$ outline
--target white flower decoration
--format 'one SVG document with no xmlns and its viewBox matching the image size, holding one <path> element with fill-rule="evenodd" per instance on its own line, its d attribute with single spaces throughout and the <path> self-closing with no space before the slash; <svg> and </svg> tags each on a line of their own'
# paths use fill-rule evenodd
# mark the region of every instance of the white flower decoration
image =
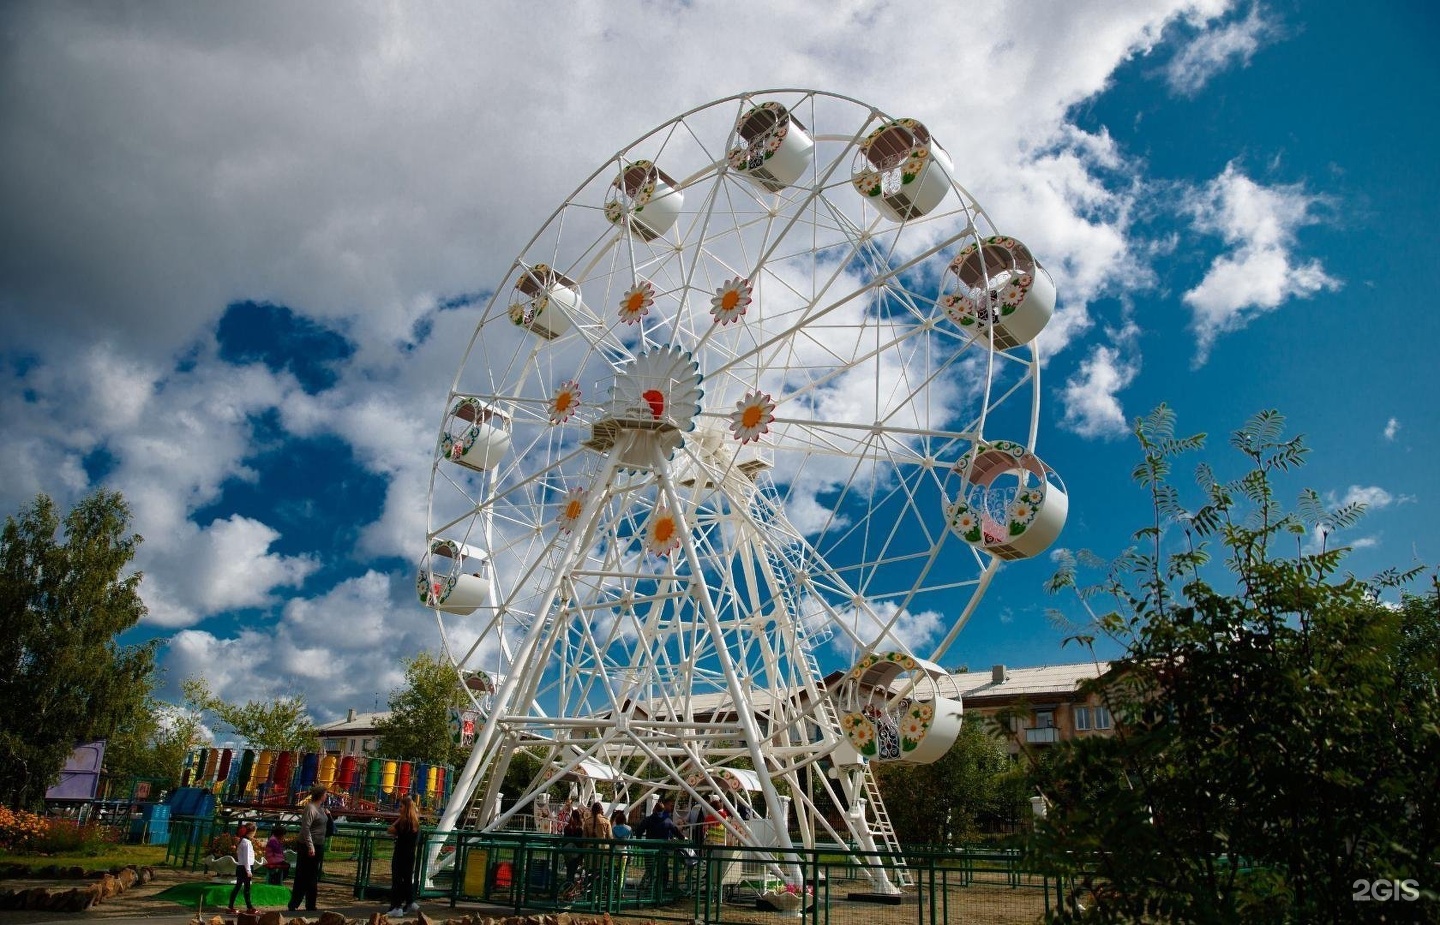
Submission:
<svg viewBox="0 0 1440 925">
<path fill-rule="evenodd" d="M 752 301 L 752 288 L 748 280 L 739 277 L 728 281 L 720 287 L 712 298 L 712 306 L 711 313 L 716 324 L 725 325 L 742 317 Z"/>
<path fill-rule="evenodd" d="M 625 292 L 621 300 L 619 315 L 622 321 L 628 324 L 638 323 L 642 318 L 648 315 L 650 307 L 654 304 L 655 296 L 655 289 L 649 281 L 641 280 L 633 287 Z"/>
<path fill-rule="evenodd" d="M 567 380 L 560 385 L 552 398 L 549 417 L 552 424 L 560 424 L 568 421 L 581 404 L 582 392 L 579 383 L 575 380 Z"/>
<path fill-rule="evenodd" d="M 743 444 L 759 440 L 761 436 L 769 432 L 769 426 L 775 419 L 774 411 L 777 405 L 768 394 L 760 392 L 748 392 L 738 404 L 730 416 L 731 421 L 730 428 L 734 437 Z"/>
<path fill-rule="evenodd" d="M 664 557 L 679 547 L 681 542 L 681 526 L 678 517 L 666 508 L 662 507 L 656 510 L 647 523 L 644 538 L 645 549 L 657 557 Z"/>
</svg>

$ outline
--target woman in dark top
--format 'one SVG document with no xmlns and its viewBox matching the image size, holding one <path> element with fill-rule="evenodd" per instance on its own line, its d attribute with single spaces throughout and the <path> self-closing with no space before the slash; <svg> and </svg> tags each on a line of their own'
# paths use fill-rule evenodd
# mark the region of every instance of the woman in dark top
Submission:
<svg viewBox="0 0 1440 925">
<path fill-rule="evenodd" d="M 417 808 L 412 797 L 408 795 L 402 797 L 398 818 L 387 830 L 396 838 L 391 863 L 391 908 L 387 914 L 394 917 L 417 911 L 419 907 L 415 899 L 415 863 L 417 852 L 420 822 Z"/>
</svg>

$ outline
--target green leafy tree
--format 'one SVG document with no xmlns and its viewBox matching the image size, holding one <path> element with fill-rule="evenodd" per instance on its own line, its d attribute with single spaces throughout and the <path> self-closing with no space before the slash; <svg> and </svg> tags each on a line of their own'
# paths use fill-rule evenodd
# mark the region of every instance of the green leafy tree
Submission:
<svg viewBox="0 0 1440 925">
<path fill-rule="evenodd" d="M 142 708 L 154 668 L 155 642 L 134 646 L 120 645 L 117 636 L 135 626 L 147 611 L 138 593 L 141 574 L 127 571 L 142 538 L 128 532 L 131 512 L 120 493 L 99 491 L 80 500 L 61 521 L 51 498 L 41 494 L 16 517 L 7 517 L 0 543 L 0 798 L 15 808 L 38 805 L 77 743 L 110 736 L 129 713 Z"/>
<path fill-rule="evenodd" d="M 1327 511 L 1314 491 L 1303 491 L 1292 513 L 1277 500 L 1277 481 L 1306 458 L 1304 439 L 1284 436 L 1284 419 L 1274 411 L 1258 414 L 1232 435 L 1231 444 L 1249 463 L 1238 480 L 1222 482 L 1206 464 L 1197 469 L 1197 503 L 1187 508 L 1169 477 L 1174 459 L 1203 445 L 1203 436 L 1176 438 L 1173 414 L 1162 405 L 1134 428 L 1144 457 L 1133 473 L 1152 499 L 1152 521 L 1135 534 L 1136 545 L 1105 567 L 1098 583 L 1080 584 L 1077 567 L 1097 560 L 1064 556 L 1051 589 L 1075 588 L 1092 618 L 1076 639 L 1089 645 L 1102 633 L 1125 645 L 1126 656 L 1092 688 L 1105 697 L 1117 722 L 1115 736 L 1067 742 L 1036 775 L 1051 806 L 1029 848 L 1048 871 L 1076 878 L 1054 921 L 1265 922 L 1437 921 L 1440 915 L 1434 896 L 1440 845 L 1440 602 L 1436 588 L 1387 606 L 1378 595 L 1420 573 L 1390 571 L 1366 582 L 1340 572 L 1344 548 L 1328 548 L 1322 540 L 1363 515 L 1360 504 Z M 1356 881 L 1410 881 L 1423 898 L 1355 902 Z"/>
<path fill-rule="evenodd" d="M 172 789 L 179 785 L 182 775 L 184 758 L 191 749 L 206 743 L 201 719 L 196 713 L 149 697 L 144 706 L 126 715 L 113 735 L 109 738 L 105 755 L 105 763 L 111 779 L 124 783 L 136 779 L 145 779 L 153 782 L 152 792 L 159 789 Z"/>
<path fill-rule="evenodd" d="M 1009 785 L 1010 764 L 1003 741 L 993 735 L 984 719 L 970 713 L 965 718 L 954 746 L 937 761 L 927 764 L 876 764 L 875 770 L 890 821 L 902 843 L 932 846 L 954 846 L 972 841 L 981 834 L 980 819 L 1004 814 L 1005 804 L 1015 799 L 1015 788 Z"/>
<path fill-rule="evenodd" d="M 392 691 L 389 699 L 390 715 L 377 722 L 379 753 L 387 757 L 456 766 L 464 763 L 469 751 L 452 741 L 450 729 L 450 712 L 452 708 L 460 710 L 471 708 L 470 701 L 461 688 L 455 668 L 428 652 L 422 651 L 404 662 L 406 684 Z"/>
<path fill-rule="evenodd" d="M 187 706 L 196 711 L 211 713 L 222 726 L 229 729 L 250 746 L 257 749 L 289 750 L 310 749 L 316 745 L 315 727 L 310 719 L 303 695 L 278 696 L 267 700 L 253 700 L 240 704 L 232 704 L 216 696 L 202 678 L 187 678 L 181 683 L 182 695 Z"/>
</svg>

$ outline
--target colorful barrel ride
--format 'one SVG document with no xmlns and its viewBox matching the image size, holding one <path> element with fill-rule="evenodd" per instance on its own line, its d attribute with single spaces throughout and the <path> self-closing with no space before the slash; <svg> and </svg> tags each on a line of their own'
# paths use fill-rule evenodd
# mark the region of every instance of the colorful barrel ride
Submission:
<svg viewBox="0 0 1440 925">
<path fill-rule="evenodd" d="M 254 749 L 245 749 L 242 754 L 236 781 L 235 793 L 236 797 L 244 797 L 252 788 L 252 781 L 256 757 Z"/>
<path fill-rule="evenodd" d="M 411 762 L 407 761 L 400 761 L 397 767 L 397 776 L 395 786 L 395 791 L 396 795 L 403 795 L 409 792 L 413 773 L 413 767 Z"/>
<path fill-rule="evenodd" d="M 216 781 L 227 781 L 230 772 L 233 755 L 232 749 L 226 748 L 220 751 L 220 755 L 216 772 Z"/>
<path fill-rule="evenodd" d="M 356 757 L 352 755 L 346 755 L 341 759 L 337 778 L 337 788 L 349 792 L 355 788 L 357 772 L 356 765 Z"/>
<path fill-rule="evenodd" d="M 273 750 L 261 750 L 258 754 L 253 777 L 256 793 L 262 798 L 270 792 L 271 776 L 274 769 L 275 754 Z"/>
<path fill-rule="evenodd" d="M 195 783 L 199 786 L 208 786 L 214 778 L 219 755 L 216 749 L 203 749 L 204 758 L 201 764 L 201 770 Z"/>
<path fill-rule="evenodd" d="M 378 758 L 370 758 L 367 764 L 363 792 L 364 798 L 373 801 L 379 800 L 383 771 L 383 761 Z"/>
<path fill-rule="evenodd" d="M 317 777 L 317 783 L 329 789 L 334 787 L 338 762 L 337 756 L 327 754 L 320 759 Z"/>
<path fill-rule="evenodd" d="M 416 762 L 414 772 L 408 792 L 417 797 L 423 797 L 427 780 L 428 769 L 429 767 L 425 762 Z"/>
<path fill-rule="evenodd" d="M 304 754 L 301 760 L 297 789 L 303 790 L 308 789 L 315 785 L 319 767 L 319 757 L 317 753 L 309 752 Z"/>
<path fill-rule="evenodd" d="M 294 790 L 291 779 L 294 767 L 294 753 L 287 751 L 282 751 L 276 756 L 273 777 L 272 775 L 273 792 L 284 796 L 287 801 Z"/>
<path fill-rule="evenodd" d="M 385 760 L 383 765 L 381 781 L 381 789 L 385 795 L 392 795 L 395 790 L 396 778 L 398 769 L 396 760 Z"/>
<path fill-rule="evenodd" d="M 435 766 L 430 766 L 427 771 L 427 778 L 425 788 L 425 794 L 428 800 L 433 802 L 438 801 L 438 785 L 443 769 Z"/>
</svg>

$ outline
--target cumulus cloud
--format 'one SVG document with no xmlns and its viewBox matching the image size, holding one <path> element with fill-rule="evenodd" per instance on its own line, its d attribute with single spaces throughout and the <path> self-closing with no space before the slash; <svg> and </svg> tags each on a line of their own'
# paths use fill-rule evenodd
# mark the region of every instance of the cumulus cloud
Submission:
<svg viewBox="0 0 1440 925">
<path fill-rule="evenodd" d="M 1111 438 L 1125 436 L 1129 431 L 1129 423 L 1118 394 L 1131 384 L 1140 371 L 1140 361 L 1133 348 L 1137 330 L 1130 326 L 1116 338 L 1114 344 L 1100 344 L 1095 346 L 1067 381 L 1061 393 L 1064 426 L 1085 437 Z"/>
<path fill-rule="evenodd" d="M 1263 17 L 1261 5 L 1257 2 L 1251 5 L 1244 17 L 1227 22 L 1218 18 L 1192 38 L 1188 39 L 1167 65 L 1164 72 L 1167 83 L 1174 92 L 1186 96 L 1194 96 L 1215 76 L 1232 65 L 1248 66 L 1256 51 L 1277 35 L 1277 29 Z"/>
<path fill-rule="evenodd" d="M 1262 186 L 1243 174 L 1233 161 L 1222 174 L 1188 196 L 1185 206 L 1197 231 L 1219 236 L 1231 249 L 1214 260 L 1200 283 L 1182 296 L 1192 311 L 1192 328 L 1197 340 L 1196 366 L 1204 364 L 1218 336 L 1245 328 L 1257 315 L 1274 310 L 1286 301 L 1340 288 L 1340 282 L 1327 274 L 1319 259 L 1304 260 L 1293 254 L 1297 230 L 1319 220 L 1314 211 L 1324 200 L 1305 191 L 1302 185 Z"/>
<path fill-rule="evenodd" d="M 275 550 L 288 537 L 259 518 L 226 511 L 196 519 L 233 482 L 255 480 L 256 419 L 274 415 L 287 436 L 337 436 L 388 488 L 380 511 L 359 511 L 359 568 L 378 555 L 413 559 L 424 534 L 427 481 L 440 408 L 484 300 L 545 216 L 613 151 L 668 116 L 742 87 L 716 85 L 716 74 L 745 73 L 745 86 L 821 86 L 921 120 L 956 154 L 957 173 L 1006 231 L 1024 239 L 1057 278 L 1062 306 L 1038 347 L 1049 357 L 1096 326 L 1087 303 L 1145 275 L 1129 236 L 1138 169 L 1103 131 L 1084 133 L 1067 121 L 1075 105 L 1106 88 L 1118 64 L 1157 45 L 1176 21 L 1219 17 L 1218 0 L 1175 0 L 1150 8 L 1092 0 L 1055 7 L 978 6 L 941 12 L 933 28 L 917 33 L 897 9 L 864 2 L 771 4 L 761 31 L 727 8 L 622 0 L 600 12 L 521 3 L 362 7 L 327 4 L 189 8 L 52 3 L 6 4 L 0 23 L 12 39 L 0 68 L 0 199 L 19 220 L 0 223 L 0 342 L 29 358 L 0 402 L 10 436 L 0 447 L 4 498 L 12 507 L 40 490 L 75 497 L 99 478 L 125 492 L 135 510 L 152 624 L 180 631 L 166 656 L 173 670 L 205 672 L 222 692 L 301 690 L 339 713 L 396 680 L 395 656 L 432 637 L 433 626 L 368 622 L 388 599 L 397 615 L 415 611 L 407 592 L 376 572 L 318 594 L 305 587 L 330 560 Z M 354 348 L 328 390 L 308 395 L 289 374 L 218 359 L 212 333 L 227 303 L 267 299 L 343 332 Z M 1093 351 L 1081 376 L 1115 405 L 1079 414 L 1075 426 L 1104 428 L 1119 411 L 1117 395 L 1139 361 Z M 258 625 L 227 632 L 200 621 L 242 606 L 267 611 Z M 963 101 L 933 91 L 967 74 L 1005 73 Z M 906 637 L 926 634 L 929 611 L 902 620 Z M 478 304 L 443 307 L 464 293 Z"/>
<path fill-rule="evenodd" d="M 1383 436 L 1386 441 L 1393 442 L 1396 438 L 1401 427 L 1400 423 L 1397 418 L 1391 416 L 1388 420 L 1383 430 Z"/>
</svg>

